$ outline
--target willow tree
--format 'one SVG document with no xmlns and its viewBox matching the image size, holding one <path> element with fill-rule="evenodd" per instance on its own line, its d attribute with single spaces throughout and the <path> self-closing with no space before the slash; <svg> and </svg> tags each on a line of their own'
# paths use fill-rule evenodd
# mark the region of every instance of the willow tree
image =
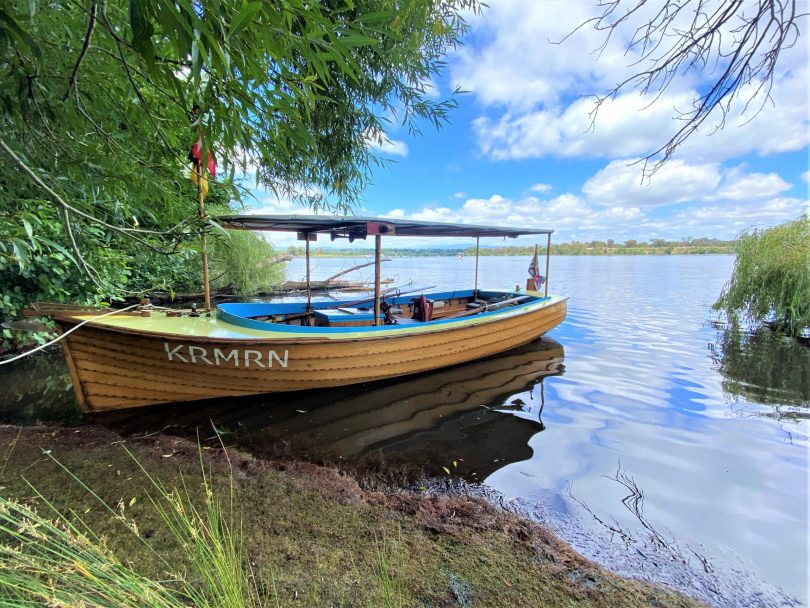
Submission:
<svg viewBox="0 0 810 608">
<path fill-rule="evenodd" d="M 383 138 L 392 117 L 416 131 L 422 123 L 440 124 L 454 105 L 453 95 L 442 101 L 429 96 L 426 87 L 443 66 L 443 54 L 460 40 L 466 26 L 461 14 L 478 8 L 475 0 L 280 0 L 276 2 L 233 0 L 74 0 L 43 2 L 12 0 L 0 7 L 0 168 L 0 316 L 9 316 L 26 298 L 83 299 L 150 287 L 157 279 L 194 280 L 194 268 L 177 261 L 202 225 L 195 218 L 196 193 L 188 178 L 188 150 L 198 138 L 217 159 L 218 177 L 210 196 L 217 205 L 239 203 L 246 194 L 236 175 L 255 170 L 258 182 L 282 194 L 297 196 L 320 208 L 346 211 L 356 202 L 377 159 L 370 142 Z"/>
<path fill-rule="evenodd" d="M 801 337 L 810 325 L 810 216 L 805 215 L 796 220 L 763 230 L 751 229 L 742 234 L 737 245 L 737 257 L 731 279 L 713 308 L 725 311 L 733 321 L 743 320 L 755 325 L 770 321 L 777 328 L 792 336 Z"/>
</svg>

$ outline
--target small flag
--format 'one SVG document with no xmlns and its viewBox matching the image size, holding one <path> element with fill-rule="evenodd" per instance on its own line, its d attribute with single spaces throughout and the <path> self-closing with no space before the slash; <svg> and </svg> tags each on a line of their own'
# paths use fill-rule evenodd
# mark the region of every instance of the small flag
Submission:
<svg viewBox="0 0 810 608">
<path fill-rule="evenodd" d="M 539 267 L 537 253 L 536 248 L 532 260 L 528 269 L 528 273 L 533 281 L 535 282 L 535 289 L 539 289 L 543 285 L 545 281 L 545 277 L 539 273 Z"/>
<path fill-rule="evenodd" d="M 216 176 L 216 164 L 213 156 L 209 150 L 207 156 L 207 171 L 202 171 L 202 141 L 200 138 L 192 147 L 188 155 L 188 159 L 193 164 L 190 176 L 195 186 L 197 186 L 199 174 L 202 174 L 201 187 L 203 199 L 207 196 L 208 190 L 208 182 L 207 173 L 214 177 Z"/>
</svg>

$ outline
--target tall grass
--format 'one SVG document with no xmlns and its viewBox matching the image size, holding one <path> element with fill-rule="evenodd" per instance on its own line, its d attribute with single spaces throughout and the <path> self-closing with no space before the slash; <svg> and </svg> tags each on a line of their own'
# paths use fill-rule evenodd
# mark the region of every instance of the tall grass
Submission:
<svg viewBox="0 0 810 608">
<path fill-rule="evenodd" d="M 383 608 L 401 608 L 405 605 L 404 595 L 404 591 L 400 582 L 395 579 L 393 572 L 392 558 L 394 554 L 391 547 L 387 545 L 385 536 L 376 543 L 377 555 L 377 574 L 378 582 L 381 594 L 381 599 Z"/>
<path fill-rule="evenodd" d="M 188 608 L 242 608 L 263 606 L 267 604 L 252 573 L 243 544 L 241 525 L 234 516 L 234 493 L 232 480 L 226 501 L 218 496 L 201 460 L 203 501 L 200 508 L 182 477 L 179 488 L 169 489 L 157 478 L 146 471 L 130 453 L 153 487 L 150 500 L 175 539 L 183 549 L 184 564 L 171 564 L 146 544 L 170 574 L 166 581 L 154 581 L 140 574 L 111 551 L 103 538 L 95 534 L 77 514 L 62 512 L 34 489 L 35 494 L 45 507 L 46 515 L 26 504 L 0 497 L 0 605 L 17 607 L 40 606 L 127 607 Z M 78 483 L 89 492 L 133 534 L 133 542 L 147 543 L 139 534 L 136 523 L 125 516 L 126 505 L 121 504 L 117 512 L 72 473 L 56 461 Z"/>
<path fill-rule="evenodd" d="M 40 514 L 36 509 L 4 497 L 0 497 L 0 599 L 0 605 L 12 607 L 61 606 L 114 607 L 130 607 L 153 606 L 157 608 L 178 608 L 189 605 L 184 600 L 182 583 L 178 588 L 150 580 L 122 563 L 107 547 L 104 539 L 97 537 L 88 529 L 83 530 L 55 511 L 54 506 L 46 501 L 47 507 L 53 511 L 50 518 Z"/>
<path fill-rule="evenodd" d="M 806 215 L 796 220 L 763 230 L 752 229 L 742 234 L 737 246 L 737 257 L 732 277 L 713 306 L 717 310 L 723 310 L 734 322 L 741 319 L 752 324 L 773 320 L 777 327 L 789 335 L 798 336 L 810 325 L 810 217 Z"/>
</svg>

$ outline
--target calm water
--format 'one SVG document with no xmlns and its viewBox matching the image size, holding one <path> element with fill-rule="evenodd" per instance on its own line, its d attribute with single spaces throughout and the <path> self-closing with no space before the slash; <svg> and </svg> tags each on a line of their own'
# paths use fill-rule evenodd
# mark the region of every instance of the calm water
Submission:
<svg viewBox="0 0 810 608">
<path fill-rule="evenodd" d="M 808 601 L 808 414 L 810 410 L 810 349 L 763 331 L 754 336 L 736 335 L 715 324 L 709 307 L 732 272 L 732 256 L 647 256 L 643 257 L 569 257 L 552 259 L 549 291 L 570 296 L 568 320 L 545 339 L 508 354 L 442 371 L 364 386 L 206 403 L 198 408 L 175 406 L 94 419 L 125 432 L 159 429 L 183 434 L 212 418 L 230 442 L 269 456 L 284 451 L 320 460 L 378 458 L 386 464 L 409 462 L 443 478 L 449 474 L 493 488 L 505 505 L 546 522 L 583 553 L 622 572 L 669 583 L 719 606 L 776 606 Z M 34 389 L 53 369 L 45 359 L 11 370 L 0 369 L 0 383 L 11 388 L 0 401 L 0 413 L 7 418 L 53 418 L 72 411 L 53 397 L 64 395 L 64 381 L 51 379 L 46 398 Z M 470 287 L 474 258 L 398 258 L 383 266 L 383 274 L 405 289 L 431 286 Z M 481 258 L 480 286 L 508 288 L 525 281 L 528 258 Z M 313 263 L 315 279 L 325 277 L 362 260 L 318 259 Z M 303 273 L 303 260 L 293 260 L 287 278 L 298 279 Z M 359 270 L 358 278 L 371 278 L 371 270 Z"/>
</svg>

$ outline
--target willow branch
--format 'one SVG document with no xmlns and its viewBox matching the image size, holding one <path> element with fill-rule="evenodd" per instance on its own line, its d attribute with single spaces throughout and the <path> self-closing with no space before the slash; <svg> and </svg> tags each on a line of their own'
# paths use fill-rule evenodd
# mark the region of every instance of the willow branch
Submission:
<svg viewBox="0 0 810 608">
<path fill-rule="evenodd" d="M 169 232 L 116 226 L 82 211 L 69 204 L 57 193 L 52 189 L 8 146 L 4 140 L 0 137 L 0 147 L 23 172 L 29 176 L 36 186 L 45 191 L 53 201 L 57 203 L 62 209 L 104 227 L 133 239 L 147 247 L 159 253 L 168 255 L 168 253 L 160 250 L 141 238 L 137 237 L 134 233 L 148 234 L 162 236 L 170 236 Z M 170 235 L 176 238 L 184 235 Z"/>
<path fill-rule="evenodd" d="M 79 70 L 82 62 L 87 54 L 94 31 L 96 22 L 98 4 L 96 0 L 92 0 L 90 8 L 88 27 L 82 48 L 75 64 L 68 83 L 68 90 L 63 98 L 63 101 L 69 97 L 71 91 L 76 85 Z"/>
<path fill-rule="evenodd" d="M 713 78 L 707 92 L 696 95 L 691 108 L 678 116 L 683 125 L 660 147 L 640 160 L 645 165 L 644 174 L 646 178 L 670 158 L 678 147 L 701 127 L 710 116 L 720 116 L 715 130 L 723 128 L 734 101 L 741 97 L 745 98 L 742 115 L 753 109 L 752 120 L 769 100 L 780 52 L 793 46 L 799 38 L 799 20 L 807 17 L 807 12 L 797 12 L 795 0 L 755 0 L 749 3 L 737 0 L 711 2 L 707 0 L 666 0 L 658 4 L 645 0 L 599 0 L 601 14 L 586 21 L 561 40 L 564 41 L 587 24 L 605 36 L 600 52 L 605 48 L 612 35 L 624 27 L 631 28 L 629 41 L 625 45 L 625 53 L 635 52 L 638 56 L 630 65 L 644 67 L 609 90 L 607 94 L 596 97 L 594 108 L 590 114 L 592 129 L 597 115 L 604 102 L 629 89 L 635 89 L 642 95 L 654 94 L 653 104 L 677 77 L 692 70 L 705 70 L 711 65 L 720 66 L 719 75 Z M 762 100 L 759 109 L 751 108 L 752 102 Z M 641 24 L 634 28 L 631 22 L 635 18 L 641 19 Z M 741 88 L 750 84 L 756 85 L 753 92 Z M 645 8 L 653 8 L 649 17 L 642 15 Z M 685 18 L 685 25 L 679 26 L 679 18 Z M 652 170 L 647 170 L 647 163 L 653 163 Z M 729 35 L 733 40 L 726 44 Z"/>
<path fill-rule="evenodd" d="M 63 209 L 62 212 L 64 227 L 70 241 L 72 249 L 74 253 L 74 261 L 84 272 L 96 286 L 103 289 L 104 287 L 101 283 L 101 277 L 97 269 L 87 262 L 82 255 L 74 236 L 69 217 L 69 213 Z"/>
<path fill-rule="evenodd" d="M 120 44 L 116 41 L 116 47 L 118 51 L 120 59 L 125 71 L 127 77 L 138 99 L 140 104 L 158 136 L 161 140 L 166 148 L 170 150 L 171 147 L 165 138 L 161 130 L 156 123 L 150 111 L 147 103 L 136 83 L 133 77 Z"/>
</svg>

